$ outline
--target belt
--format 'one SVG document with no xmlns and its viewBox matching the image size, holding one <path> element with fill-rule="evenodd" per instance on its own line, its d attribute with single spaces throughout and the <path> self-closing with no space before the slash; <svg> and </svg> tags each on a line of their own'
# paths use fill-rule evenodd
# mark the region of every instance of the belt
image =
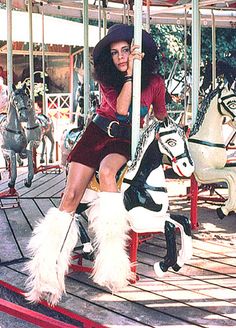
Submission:
<svg viewBox="0 0 236 328">
<path fill-rule="evenodd" d="M 93 121 L 98 127 L 108 134 L 109 137 L 113 138 L 113 137 L 117 138 L 130 139 L 131 137 L 131 127 L 126 125 L 121 125 L 119 121 L 109 119 L 104 117 L 97 114 L 94 118 Z"/>
</svg>

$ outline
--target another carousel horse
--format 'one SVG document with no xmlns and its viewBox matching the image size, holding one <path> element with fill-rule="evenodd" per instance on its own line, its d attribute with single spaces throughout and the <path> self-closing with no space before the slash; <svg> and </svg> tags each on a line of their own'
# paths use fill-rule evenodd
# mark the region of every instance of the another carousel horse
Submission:
<svg viewBox="0 0 236 328">
<path fill-rule="evenodd" d="M 10 161 L 10 180 L 8 184 L 9 188 L 14 188 L 17 175 L 16 155 L 19 154 L 21 159 L 27 158 L 28 162 L 28 175 L 24 182 L 26 187 L 30 187 L 31 185 L 34 174 L 32 155 L 32 151 L 27 148 L 28 142 L 26 133 L 22 125 L 23 122 L 28 122 L 30 114 L 30 111 L 32 111 L 32 107 L 31 102 L 28 96 L 26 95 L 25 88 L 16 89 L 13 85 L 13 90 L 10 96 L 10 100 L 8 106 L 7 115 L 2 116 L 0 120 L 1 146 L 3 153 L 5 159 Z"/>
<path fill-rule="evenodd" d="M 94 237 L 92 244 L 95 249 L 95 258 L 92 277 L 95 282 L 114 291 L 118 290 L 126 286 L 133 277 L 131 265 L 127 251 L 130 227 L 136 231 L 155 232 L 165 232 L 167 247 L 167 253 L 163 261 L 155 264 L 155 270 L 159 277 L 171 267 L 176 271 L 192 256 L 191 230 L 189 221 L 186 217 L 168 214 L 168 197 L 162 165 L 162 154 L 168 155 L 176 173 L 182 176 L 190 176 L 193 172 L 193 163 L 189 154 L 185 137 L 184 131 L 168 118 L 165 122 L 159 123 L 155 120 L 143 133 L 138 145 L 134 161 L 121 172 L 118 187 L 122 191 L 117 193 L 107 192 L 99 192 L 99 184 L 95 175 L 86 191 L 77 212 L 78 213 L 87 209 L 89 221 L 89 228 L 93 233 Z M 73 214 L 62 212 L 55 208 L 51 208 L 44 220 L 38 223 L 34 231 L 28 247 L 32 258 L 26 268 L 30 275 L 27 281 L 27 299 L 32 302 L 36 302 L 45 297 L 49 303 L 56 304 L 60 299 L 65 289 L 64 275 L 68 272 L 71 254 L 77 242 L 78 229 Z M 181 248 L 177 256 L 175 233 L 176 228 L 180 229 L 182 243 Z"/>
<path fill-rule="evenodd" d="M 42 139 L 41 137 L 42 143 L 42 147 L 40 159 L 40 163 L 44 163 L 45 161 L 44 157 L 45 155 L 46 141 L 46 137 L 48 138 L 51 144 L 49 155 L 49 163 L 53 163 L 53 155 L 55 142 L 54 137 L 54 125 L 52 119 L 47 116 L 43 114 L 36 114 L 37 120 L 38 120 L 42 130 Z"/>
<path fill-rule="evenodd" d="M 204 100 L 197 114 L 196 122 L 194 125 L 189 138 L 189 147 L 192 158 L 193 157 L 195 168 L 194 174 L 198 182 L 204 184 L 208 184 L 225 181 L 228 186 L 228 199 L 222 207 L 217 209 L 218 216 L 222 219 L 230 213 L 231 211 L 236 212 L 236 167 L 227 166 L 227 155 L 223 133 L 223 122 L 225 117 L 232 121 L 232 125 L 236 126 L 235 122 L 236 118 L 236 93 L 226 84 L 220 83 L 215 90 L 210 91 Z"/>
</svg>

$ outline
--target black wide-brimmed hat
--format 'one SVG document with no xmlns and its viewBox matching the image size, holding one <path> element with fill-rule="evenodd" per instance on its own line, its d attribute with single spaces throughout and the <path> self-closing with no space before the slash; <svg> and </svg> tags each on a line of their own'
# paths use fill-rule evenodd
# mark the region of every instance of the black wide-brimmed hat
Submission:
<svg viewBox="0 0 236 328">
<path fill-rule="evenodd" d="M 123 24 L 115 24 L 109 28 L 107 35 L 100 40 L 95 47 L 93 51 L 93 56 L 94 64 L 98 64 L 100 57 L 103 53 L 108 47 L 111 43 L 119 41 L 126 41 L 131 44 L 131 41 L 134 36 L 134 27 L 129 25 Z M 142 50 L 143 52 L 147 52 L 154 57 L 156 56 L 157 52 L 157 48 L 155 43 L 152 37 L 149 33 L 144 30 L 142 30 Z"/>
</svg>

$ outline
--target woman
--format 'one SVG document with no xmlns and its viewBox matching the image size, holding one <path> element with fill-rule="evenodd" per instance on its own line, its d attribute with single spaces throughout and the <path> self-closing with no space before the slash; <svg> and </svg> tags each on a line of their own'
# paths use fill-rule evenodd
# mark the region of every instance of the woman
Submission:
<svg viewBox="0 0 236 328">
<path fill-rule="evenodd" d="M 117 173 L 130 157 L 131 140 L 131 110 L 133 65 L 134 59 L 142 60 L 141 120 L 147 113 L 152 104 L 154 115 L 161 121 L 167 116 L 165 104 L 165 89 L 164 82 L 157 73 L 157 48 L 150 34 L 145 31 L 142 32 L 142 43 L 143 53 L 139 52 L 138 46 L 132 44 L 133 34 L 133 27 L 121 24 L 115 24 L 109 29 L 108 34 L 95 46 L 93 54 L 95 79 L 99 82 L 102 96 L 101 104 L 97 111 L 97 115 L 87 128 L 82 137 L 72 151 L 68 158 L 70 165 L 66 188 L 60 204 L 59 209 L 51 209 L 44 220 L 38 226 L 35 230 L 29 246 L 33 258 L 28 267 L 30 274 L 28 285 L 32 290 L 26 295 L 30 301 L 37 301 L 46 293 L 51 303 L 56 303 L 64 290 L 64 275 L 67 271 L 68 265 L 68 260 L 77 240 L 77 233 L 73 215 L 95 171 L 99 169 L 100 194 L 97 202 L 96 213 L 93 227 L 96 232 L 96 241 L 97 249 L 93 275 L 93 280 L 99 284 L 114 290 L 124 287 L 131 278 L 130 262 L 125 247 L 129 228 L 123 203 L 123 195 L 117 190 L 116 179 Z M 112 253 L 107 254 L 102 245 Z"/>
</svg>

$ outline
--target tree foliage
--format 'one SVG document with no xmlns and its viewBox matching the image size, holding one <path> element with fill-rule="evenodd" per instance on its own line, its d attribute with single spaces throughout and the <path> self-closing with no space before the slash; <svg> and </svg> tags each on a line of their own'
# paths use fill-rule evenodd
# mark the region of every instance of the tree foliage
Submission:
<svg viewBox="0 0 236 328">
<path fill-rule="evenodd" d="M 179 69 L 183 69 L 183 65 L 185 56 L 184 51 L 185 38 L 186 38 L 187 50 L 186 48 L 187 57 L 186 55 L 187 66 L 191 67 L 192 54 L 191 39 L 191 27 L 188 27 L 186 35 L 185 35 L 183 26 L 179 25 L 159 25 L 151 27 L 151 32 L 158 46 L 162 73 L 166 75 L 170 70 L 175 60 L 178 60 L 179 65 Z M 234 29 L 220 28 L 216 28 L 216 57 L 217 61 L 222 60 L 228 63 L 232 66 L 236 67 L 236 34 Z M 212 29 L 208 27 L 201 27 L 201 61 L 202 65 L 208 61 L 212 61 Z"/>
</svg>

